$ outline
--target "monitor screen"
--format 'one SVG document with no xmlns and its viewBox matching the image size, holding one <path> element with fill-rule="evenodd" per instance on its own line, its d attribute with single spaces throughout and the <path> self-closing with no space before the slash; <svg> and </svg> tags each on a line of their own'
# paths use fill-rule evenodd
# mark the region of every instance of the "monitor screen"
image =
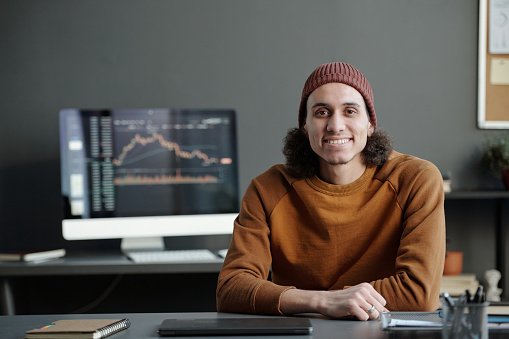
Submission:
<svg viewBox="0 0 509 339">
<path fill-rule="evenodd" d="M 96 110 L 63 109 L 60 113 L 61 186 L 63 205 L 63 237 L 69 240 L 127 238 L 145 238 L 192 235 L 227 234 L 232 232 L 234 219 L 238 212 L 238 174 L 235 112 L 231 110 L 120 109 Z"/>
</svg>

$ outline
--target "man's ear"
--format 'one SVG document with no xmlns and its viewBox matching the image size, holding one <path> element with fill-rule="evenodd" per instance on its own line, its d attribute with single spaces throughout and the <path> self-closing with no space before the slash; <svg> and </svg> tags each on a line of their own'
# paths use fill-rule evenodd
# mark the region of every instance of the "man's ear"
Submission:
<svg viewBox="0 0 509 339">
<path fill-rule="evenodd" d="M 367 136 L 370 137 L 371 137 L 374 132 L 374 128 L 371 122 L 372 121 L 369 121 L 368 132 Z"/>
<path fill-rule="evenodd" d="M 301 130 L 308 139 L 308 133 L 306 124 L 304 124 L 301 128 Z"/>
</svg>

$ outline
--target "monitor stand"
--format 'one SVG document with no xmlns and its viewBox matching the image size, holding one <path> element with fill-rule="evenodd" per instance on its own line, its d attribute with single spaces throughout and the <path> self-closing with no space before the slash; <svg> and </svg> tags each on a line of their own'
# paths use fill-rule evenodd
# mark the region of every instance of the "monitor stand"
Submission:
<svg viewBox="0 0 509 339">
<path fill-rule="evenodd" d="M 165 250 L 164 237 L 141 237 L 137 238 L 135 237 L 133 238 L 123 238 L 121 241 L 121 249 L 123 253 L 128 253 L 134 251 L 150 250 L 151 251 L 161 251 Z"/>
<path fill-rule="evenodd" d="M 219 258 L 216 254 L 207 249 L 185 250 L 174 250 L 166 251 L 163 237 L 147 237 L 145 238 L 126 238 L 122 239 L 121 246 L 122 253 L 133 262 L 142 264 L 145 263 L 192 262 L 216 262 Z"/>
</svg>

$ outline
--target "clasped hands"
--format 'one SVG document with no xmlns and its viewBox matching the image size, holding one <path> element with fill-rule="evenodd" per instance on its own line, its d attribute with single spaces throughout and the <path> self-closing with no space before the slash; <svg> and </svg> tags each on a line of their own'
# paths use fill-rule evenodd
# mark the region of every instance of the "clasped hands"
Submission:
<svg viewBox="0 0 509 339">
<path fill-rule="evenodd" d="M 295 289 L 290 289 L 286 291 L 281 295 L 280 304 L 280 310 L 285 314 L 308 313 L 308 312 L 317 313 L 334 318 L 341 318 L 351 316 L 355 317 L 360 320 L 364 320 L 375 319 L 379 317 L 381 312 L 389 311 L 385 307 L 386 301 L 369 283 L 362 283 L 342 290 L 324 291 L 314 291 Z"/>
</svg>

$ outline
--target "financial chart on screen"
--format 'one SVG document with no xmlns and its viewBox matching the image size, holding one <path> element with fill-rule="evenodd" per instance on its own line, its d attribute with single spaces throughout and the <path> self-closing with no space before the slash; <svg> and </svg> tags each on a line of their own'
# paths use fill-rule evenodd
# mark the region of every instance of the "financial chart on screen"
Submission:
<svg viewBox="0 0 509 339">
<path fill-rule="evenodd" d="M 61 182 L 63 203 L 64 219 L 122 218 L 127 217 L 188 215 L 234 213 L 238 211 L 238 177 L 235 112 L 230 110 L 123 109 L 113 110 L 89 110 L 67 109 L 60 111 L 61 168 L 62 178 Z"/>
</svg>

